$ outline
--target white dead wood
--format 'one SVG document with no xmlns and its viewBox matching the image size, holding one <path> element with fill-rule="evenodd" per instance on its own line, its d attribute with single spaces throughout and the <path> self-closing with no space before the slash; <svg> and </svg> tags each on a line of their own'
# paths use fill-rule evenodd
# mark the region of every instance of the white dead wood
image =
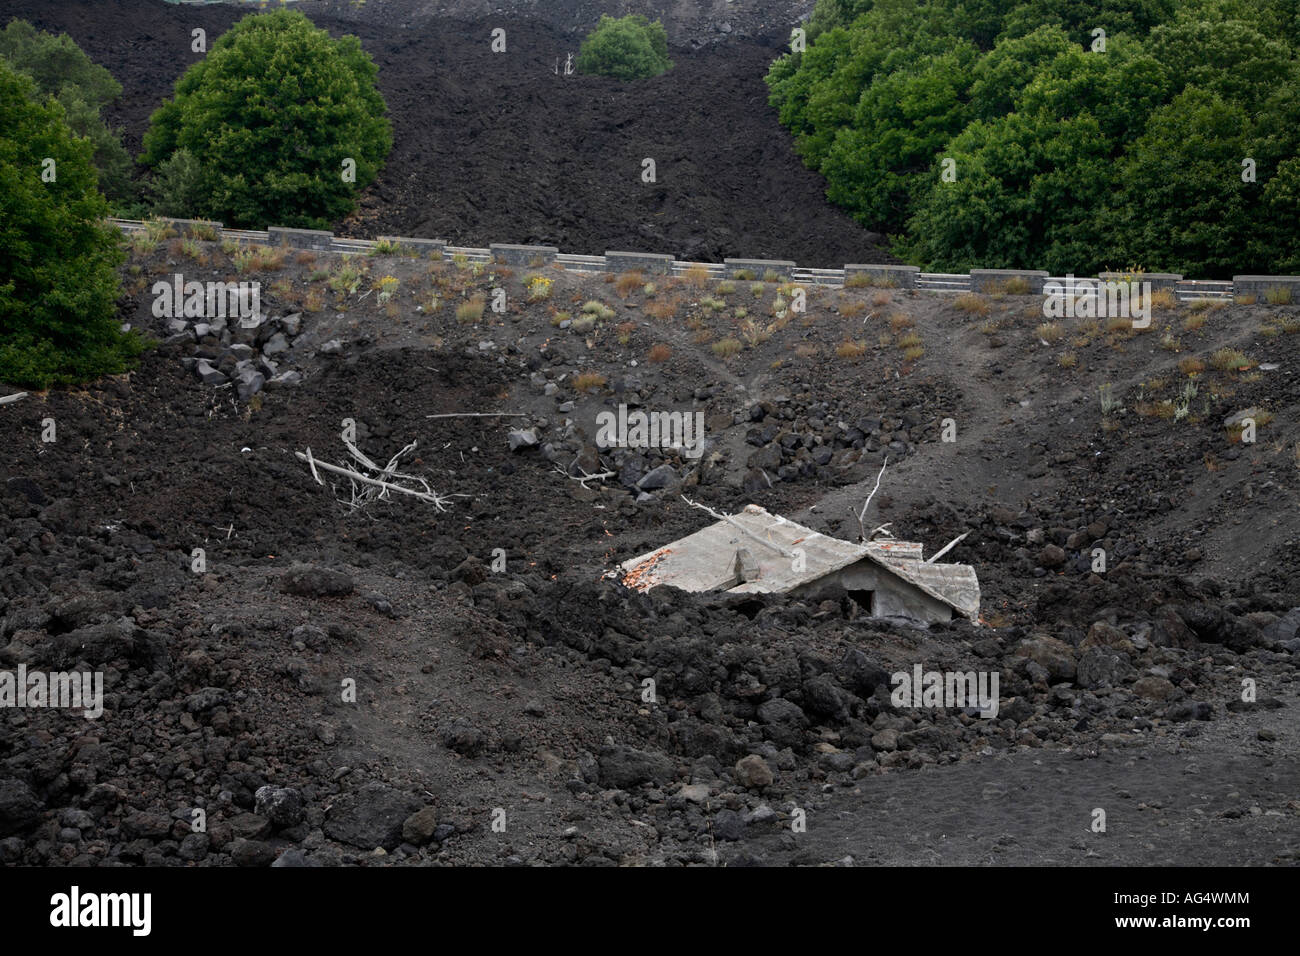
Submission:
<svg viewBox="0 0 1300 956">
<path fill-rule="evenodd" d="M 307 462 L 314 478 L 318 484 L 324 484 L 324 483 L 316 469 L 316 464 L 312 456 L 312 452 L 309 446 L 306 450 L 305 459 Z"/>
<path fill-rule="evenodd" d="M 681 499 L 692 507 L 702 510 L 716 519 L 726 522 L 742 534 L 770 549 L 774 550 L 786 558 L 795 559 L 794 553 L 777 545 L 750 531 L 735 521 L 733 517 L 714 510 L 700 503 L 692 501 L 683 494 Z"/>
<path fill-rule="evenodd" d="M 584 488 L 588 487 L 586 482 L 592 480 L 603 480 L 617 476 L 615 471 L 609 471 L 593 474 L 587 473 L 580 465 L 578 470 L 583 473 L 579 476 L 571 475 L 557 464 L 554 469 L 557 473 L 571 480 L 579 482 Z"/>
<path fill-rule="evenodd" d="M 460 412 L 456 413 L 446 413 L 426 415 L 427 419 L 436 419 L 466 417 L 527 417 L 527 413 L 519 413 L 497 412 L 486 413 L 478 412 Z"/>
<path fill-rule="evenodd" d="M 27 397 L 29 393 L 25 392 L 21 392 L 1 397 L 0 398 L 0 405 L 13 403 L 21 400 Z"/>
<path fill-rule="evenodd" d="M 315 460 L 315 467 L 348 477 L 350 480 L 371 486 L 408 495 L 433 504 L 441 511 L 445 511 L 448 499 L 431 491 L 420 491 L 372 478 L 350 469 Z M 308 461 L 308 456 L 300 452 L 295 452 L 296 457 L 304 461 Z"/>
<path fill-rule="evenodd" d="M 417 442 L 413 441 L 400 450 L 382 467 L 373 461 L 350 441 L 343 439 L 344 444 L 356 463 L 356 467 L 330 464 L 316 459 L 309 448 L 304 452 L 295 452 L 296 457 L 307 463 L 315 480 L 324 485 L 318 469 L 348 477 L 351 489 L 350 499 L 345 502 L 353 512 L 375 500 L 386 500 L 391 492 L 407 495 L 432 504 L 440 511 L 446 511 L 451 496 L 441 495 L 434 491 L 422 477 L 397 471 L 401 459 L 416 450 Z"/>
<path fill-rule="evenodd" d="M 856 516 L 857 522 L 859 529 L 859 540 L 864 541 L 869 540 L 864 527 L 864 519 L 871 500 L 879 489 L 882 478 L 888 463 L 888 457 L 886 456 L 876 480 L 875 486 L 864 502 L 863 506 Z"/>
<path fill-rule="evenodd" d="M 968 530 L 951 541 L 927 560 L 925 563 L 932 563 L 941 557 L 954 547 L 972 532 Z"/>
<path fill-rule="evenodd" d="M 892 522 L 888 522 L 872 530 L 867 536 L 866 540 L 869 541 L 873 540 L 876 534 L 881 533 L 885 534 L 888 538 L 893 538 L 893 533 L 887 530 L 892 524 Z"/>
</svg>

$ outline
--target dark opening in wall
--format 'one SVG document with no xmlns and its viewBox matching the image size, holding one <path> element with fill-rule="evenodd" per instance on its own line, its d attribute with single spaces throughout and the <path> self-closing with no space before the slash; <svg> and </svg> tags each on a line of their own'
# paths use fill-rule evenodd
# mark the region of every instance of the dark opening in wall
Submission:
<svg viewBox="0 0 1300 956">
<path fill-rule="evenodd" d="M 870 615 L 874 613 L 874 591 L 870 590 L 856 590 L 850 589 L 847 592 L 852 601 L 860 607 L 866 614 Z"/>
</svg>

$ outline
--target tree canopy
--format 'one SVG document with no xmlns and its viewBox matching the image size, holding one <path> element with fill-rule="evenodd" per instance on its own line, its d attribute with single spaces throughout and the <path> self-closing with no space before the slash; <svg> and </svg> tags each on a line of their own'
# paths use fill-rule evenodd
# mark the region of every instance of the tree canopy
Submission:
<svg viewBox="0 0 1300 956">
<path fill-rule="evenodd" d="M 107 69 L 96 64 L 67 36 L 38 32 L 29 22 L 14 19 L 0 33 L 0 57 L 8 61 L 11 67 L 30 78 L 38 95 L 55 97 L 63 108 L 66 121 L 75 134 L 90 139 L 100 188 L 113 201 L 126 204 L 138 197 L 138 190 L 132 179 L 132 163 L 117 131 L 110 130 L 101 117 L 101 109 L 121 96 L 122 87 Z"/>
<path fill-rule="evenodd" d="M 175 94 L 152 115 L 141 162 L 156 169 L 155 186 L 160 211 L 219 220 L 230 225 L 261 228 L 271 225 L 324 229 L 353 210 L 357 192 L 373 181 L 393 144 L 384 101 L 375 86 L 377 69 L 353 35 L 333 39 L 297 11 L 279 10 L 244 17 L 214 43 L 206 58 L 192 65 L 176 83 Z"/>
<path fill-rule="evenodd" d="M 778 58 L 767 76 L 772 101 L 806 163 L 827 177 L 827 194 L 867 226 L 896 236 L 895 251 L 927 269 L 964 270 L 973 267 L 1037 268 L 1082 274 L 1126 263 L 1202 277 L 1295 269 L 1296 164 L 1300 136 L 1300 0 L 1102 0 L 1033 0 L 1017 3 L 965 0 L 820 0 L 810 22 L 807 50 Z"/>
<path fill-rule="evenodd" d="M 636 79 L 661 75 L 673 66 L 668 56 L 666 31 L 660 21 L 650 21 L 642 15 L 633 14 L 620 18 L 603 15 L 597 27 L 586 37 L 581 45 L 577 61 L 578 70 L 583 73 L 609 76 L 621 79 Z"/>
</svg>

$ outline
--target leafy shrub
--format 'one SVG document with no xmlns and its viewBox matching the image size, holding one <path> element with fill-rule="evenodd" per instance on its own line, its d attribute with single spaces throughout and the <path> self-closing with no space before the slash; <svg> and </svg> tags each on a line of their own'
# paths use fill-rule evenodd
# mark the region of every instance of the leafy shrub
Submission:
<svg viewBox="0 0 1300 956">
<path fill-rule="evenodd" d="M 214 42 L 207 56 L 190 67 L 176 83 L 175 96 L 154 112 L 144 142 L 143 163 L 158 170 L 155 193 L 170 201 L 182 197 L 195 203 L 186 215 L 216 219 L 234 226 L 324 228 L 353 210 L 355 194 L 373 181 L 393 142 L 385 104 L 375 87 L 376 68 L 353 35 L 334 40 L 297 11 L 279 10 L 245 17 Z M 355 183 L 344 180 L 347 162 L 355 163 Z M 193 159 L 173 160 L 179 151 L 188 151 Z"/>
<path fill-rule="evenodd" d="M 110 211 L 98 188 L 91 141 L 76 136 L 64 120 L 64 111 L 57 101 L 38 99 L 34 82 L 0 62 L 0 211 L 0 382 L 37 388 L 76 383 L 129 369 L 145 344 L 135 334 L 122 334 L 115 315 L 119 286 L 116 268 L 124 259 L 118 231 L 103 221 Z M 45 157 L 55 159 L 57 179 L 46 184 L 39 175 Z"/>
<path fill-rule="evenodd" d="M 633 14 L 620 18 L 602 15 L 600 22 L 581 44 L 576 66 L 582 73 L 608 76 L 624 80 L 646 78 L 662 74 L 672 67 L 673 63 L 668 57 L 666 32 L 660 20 L 652 22 L 642 15 Z"/>
<path fill-rule="evenodd" d="M 524 282 L 527 290 L 527 301 L 532 302 L 544 300 L 550 296 L 553 279 L 538 275 L 532 275 Z"/>
</svg>

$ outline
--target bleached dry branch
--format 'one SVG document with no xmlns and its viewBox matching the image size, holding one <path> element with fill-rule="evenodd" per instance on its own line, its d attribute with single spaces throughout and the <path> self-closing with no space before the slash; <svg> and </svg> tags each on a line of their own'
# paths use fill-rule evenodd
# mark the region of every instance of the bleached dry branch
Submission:
<svg viewBox="0 0 1300 956">
<path fill-rule="evenodd" d="M 580 466 L 581 476 L 571 475 L 557 464 L 554 470 L 559 474 L 571 480 L 579 482 L 584 488 L 588 487 L 586 482 L 592 480 L 603 480 L 617 476 L 615 471 L 607 471 L 594 474 L 589 474 Z"/>
<path fill-rule="evenodd" d="M 958 536 L 947 544 L 927 560 L 926 563 L 933 563 L 949 551 L 972 532 L 967 531 Z"/>
<path fill-rule="evenodd" d="M 401 458 L 415 450 L 417 442 L 413 441 L 394 455 L 384 467 L 380 467 L 351 442 L 344 438 L 344 443 L 359 468 L 375 474 L 367 474 L 357 468 L 330 464 L 316 459 L 308 447 L 305 452 L 295 452 L 296 457 L 307 463 L 316 482 L 324 485 L 318 469 L 343 476 L 349 479 L 351 490 L 350 498 L 346 503 L 353 512 L 374 500 L 386 500 L 391 491 L 433 504 L 438 511 L 446 511 L 451 496 L 443 496 L 434 491 L 423 478 L 396 471 Z"/>
<path fill-rule="evenodd" d="M 25 392 L 20 392 L 5 396 L 0 397 L 0 405 L 2 405 L 16 402 L 23 399 L 28 396 L 29 393 Z"/>
<path fill-rule="evenodd" d="M 527 413 L 519 413 L 497 412 L 488 413 L 474 412 L 464 412 L 460 413 L 445 413 L 426 415 L 427 419 L 436 419 L 466 417 L 527 417 Z"/>
<path fill-rule="evenodd" d="M 875 486 L 864 502 L 863 506 L 856 516 L 859 529 L 859 540 L 864 541 L 869 540 L 865 532 L 864 521 L 865 515 L 870 502 L 880 487 L 880 483 L 888 463 L 888 458 L 886 455 L 881 469 L 877 476 Z"/>
</svg>

